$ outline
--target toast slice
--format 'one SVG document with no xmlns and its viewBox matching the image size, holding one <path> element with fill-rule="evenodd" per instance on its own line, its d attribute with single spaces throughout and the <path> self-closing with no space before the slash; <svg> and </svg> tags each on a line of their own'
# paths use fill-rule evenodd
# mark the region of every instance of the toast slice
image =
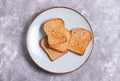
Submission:
<svg viewBox="0 0 120 81">
<path fill-rule="evenodd" d="M 43 49 L 47 54 L 51 61 L 55 61 L 56 60 L 67 53 L 68 51 L 63 52 L 65 53 L 60 52 L 48 47 L 47 37 L 43 37 L 40 42 L 40 44 Z"/>
<path fill-rule="evenodd" d="M 71 51 L 76 53 L 80 55 L 83 55 L 88 45 L 92 38 L 92 33 L 89 31 L 85 29 L 81 28 L 76 28 L 71 31 L 71 35 L 72 35 L 68 45 L 68 49 Z"/>
<path fill-rule="evenodd" d="M 54 45 L 50 45 L 50 47 L 56 50 L 61 52 L 65 52 L 67 49 L 68 43 L 71 36 L 70 32 L 66 27 L 65 29 L 67 40 L 66 42 L 55 44 Z"/>
<path fill-rule="evenodd" d="M 66 36 L 65 28 L 64 25 L 64 21 L 62 19 L 58 18 L 52 18 L 54 19 L 48 20 L 48 21 L 44 23 L 43 28 L 47 35 L 48 39 L 48 44 L 51 45 L 63 42 L 66 42 L 67 41 Z"/>
</svg>

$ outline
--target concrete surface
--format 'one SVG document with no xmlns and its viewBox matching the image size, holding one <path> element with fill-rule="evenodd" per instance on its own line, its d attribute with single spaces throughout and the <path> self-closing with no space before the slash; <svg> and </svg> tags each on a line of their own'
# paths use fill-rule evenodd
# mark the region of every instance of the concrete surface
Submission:
<svg viewBox="0 0 120 81">
<path fill-rule="evenodd" d="M 119 58 L 120 60 L 120 0 L 0 0 L 0 81 L 120 81 L 120 63 Z M 94 49 L 92 55 L 85 65 L 83 66 L 79 69 L 71 73 L 65 74 L 59 74 L 61 75 L 48 73 L 44 71 L 34 64 L 29 55 L 27 51 L 25 42 L 26 32 L 29 26 L 33 20 L 35 16 L 37 16 L 41 11 L 54 6 L 64 6 L 72 8 L 82 13 L 88 20 L 92 26 L 94 33 L 95 38 L 95 42 Z"/>
</svg>

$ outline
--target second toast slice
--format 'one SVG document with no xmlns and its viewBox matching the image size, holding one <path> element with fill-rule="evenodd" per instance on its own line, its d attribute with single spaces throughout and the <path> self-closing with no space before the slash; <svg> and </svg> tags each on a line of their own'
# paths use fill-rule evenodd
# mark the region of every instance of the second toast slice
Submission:
<svg viewBox="0 0 120 81">
<path fill-rule="evenodd" d="M 44 27 L 43 28 L 47 35 L 48 39 L 48 44 L 51 45 L 63 42 L 66 42 L 67 41 L 65 29 L 64 25 L 64 21 L 62 19 L 58 18 L 54 18 L 50 20 L 48 20 L 48 21 L 44 23 Z"/>
</svg>

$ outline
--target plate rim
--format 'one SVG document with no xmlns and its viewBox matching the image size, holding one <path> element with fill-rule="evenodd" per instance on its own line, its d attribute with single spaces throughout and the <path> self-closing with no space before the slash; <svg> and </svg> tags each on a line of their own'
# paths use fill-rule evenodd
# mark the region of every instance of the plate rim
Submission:
<svg viewBox="0 0 120 81">
<path fill-rule="evenodd" d="M 57 74 L 65 74 L 70 73 L 79 69 L 80 68 L 87 62 L 91 55 L 93 51 L 94 45 L 94 34 L 91 26 L 86 17 L 83 15 L 78 11 L 72 8 L 63 6 L 54 6 L 56 7 L 51 7 L 41 11 L 41 12 L 34 17 L 31 23 L 28 27 L 26 35 L 26 44 L 27 52 L 28 52 L 30 57 L 35 64 L 40 68 L 47 72 Z M 71 10 L 77 13 L 83 17 L 85 19 L 89 26 L 93 36 L 93 37 L 92 41 L 93 39 L 92 44 L 92 48 L 89 55 L 83 64 L 81 65 L 77 68 L 73 70 L 66 72 L 53 72 L 46 69 L 37 64 L 33 59 L 28 49 L 28 41 L 27 43 L 28 39 L 27 41 L 28 37 L 28 32 L 32 24 L 37 17 L 44 12 L 51 9 L 55 9 L 53 8 L 63 8 Z"/>
</svg>

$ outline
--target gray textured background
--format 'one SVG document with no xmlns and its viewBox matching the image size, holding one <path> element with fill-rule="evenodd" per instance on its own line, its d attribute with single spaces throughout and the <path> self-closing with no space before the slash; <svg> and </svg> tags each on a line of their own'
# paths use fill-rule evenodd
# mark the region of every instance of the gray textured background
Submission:
<svg viewBox="0 0 120 81">
<path fill-rule="evenodd" d="M 120 56 L 120 0 L 0 0 L 0 81 L 120 81 L 120 60 L 119 62 Z M 54 6 L 66 6 L 74 9 L 82 13 L 88 20 L 92 26 L 95 38 L 95 42 L 94 49 L 92 55 L 85 65 L 83 66 L 79 69 L 71 73 L 58 75 L 56 74 L 46 73 L 48 72 L 44 71 L 34 64 L 26 50 L 26 46 L 25 42 L 26 32 L 29 26 L 33 20 L 35 16 L 37 16 L 41 11 Z"/>
</svg>

